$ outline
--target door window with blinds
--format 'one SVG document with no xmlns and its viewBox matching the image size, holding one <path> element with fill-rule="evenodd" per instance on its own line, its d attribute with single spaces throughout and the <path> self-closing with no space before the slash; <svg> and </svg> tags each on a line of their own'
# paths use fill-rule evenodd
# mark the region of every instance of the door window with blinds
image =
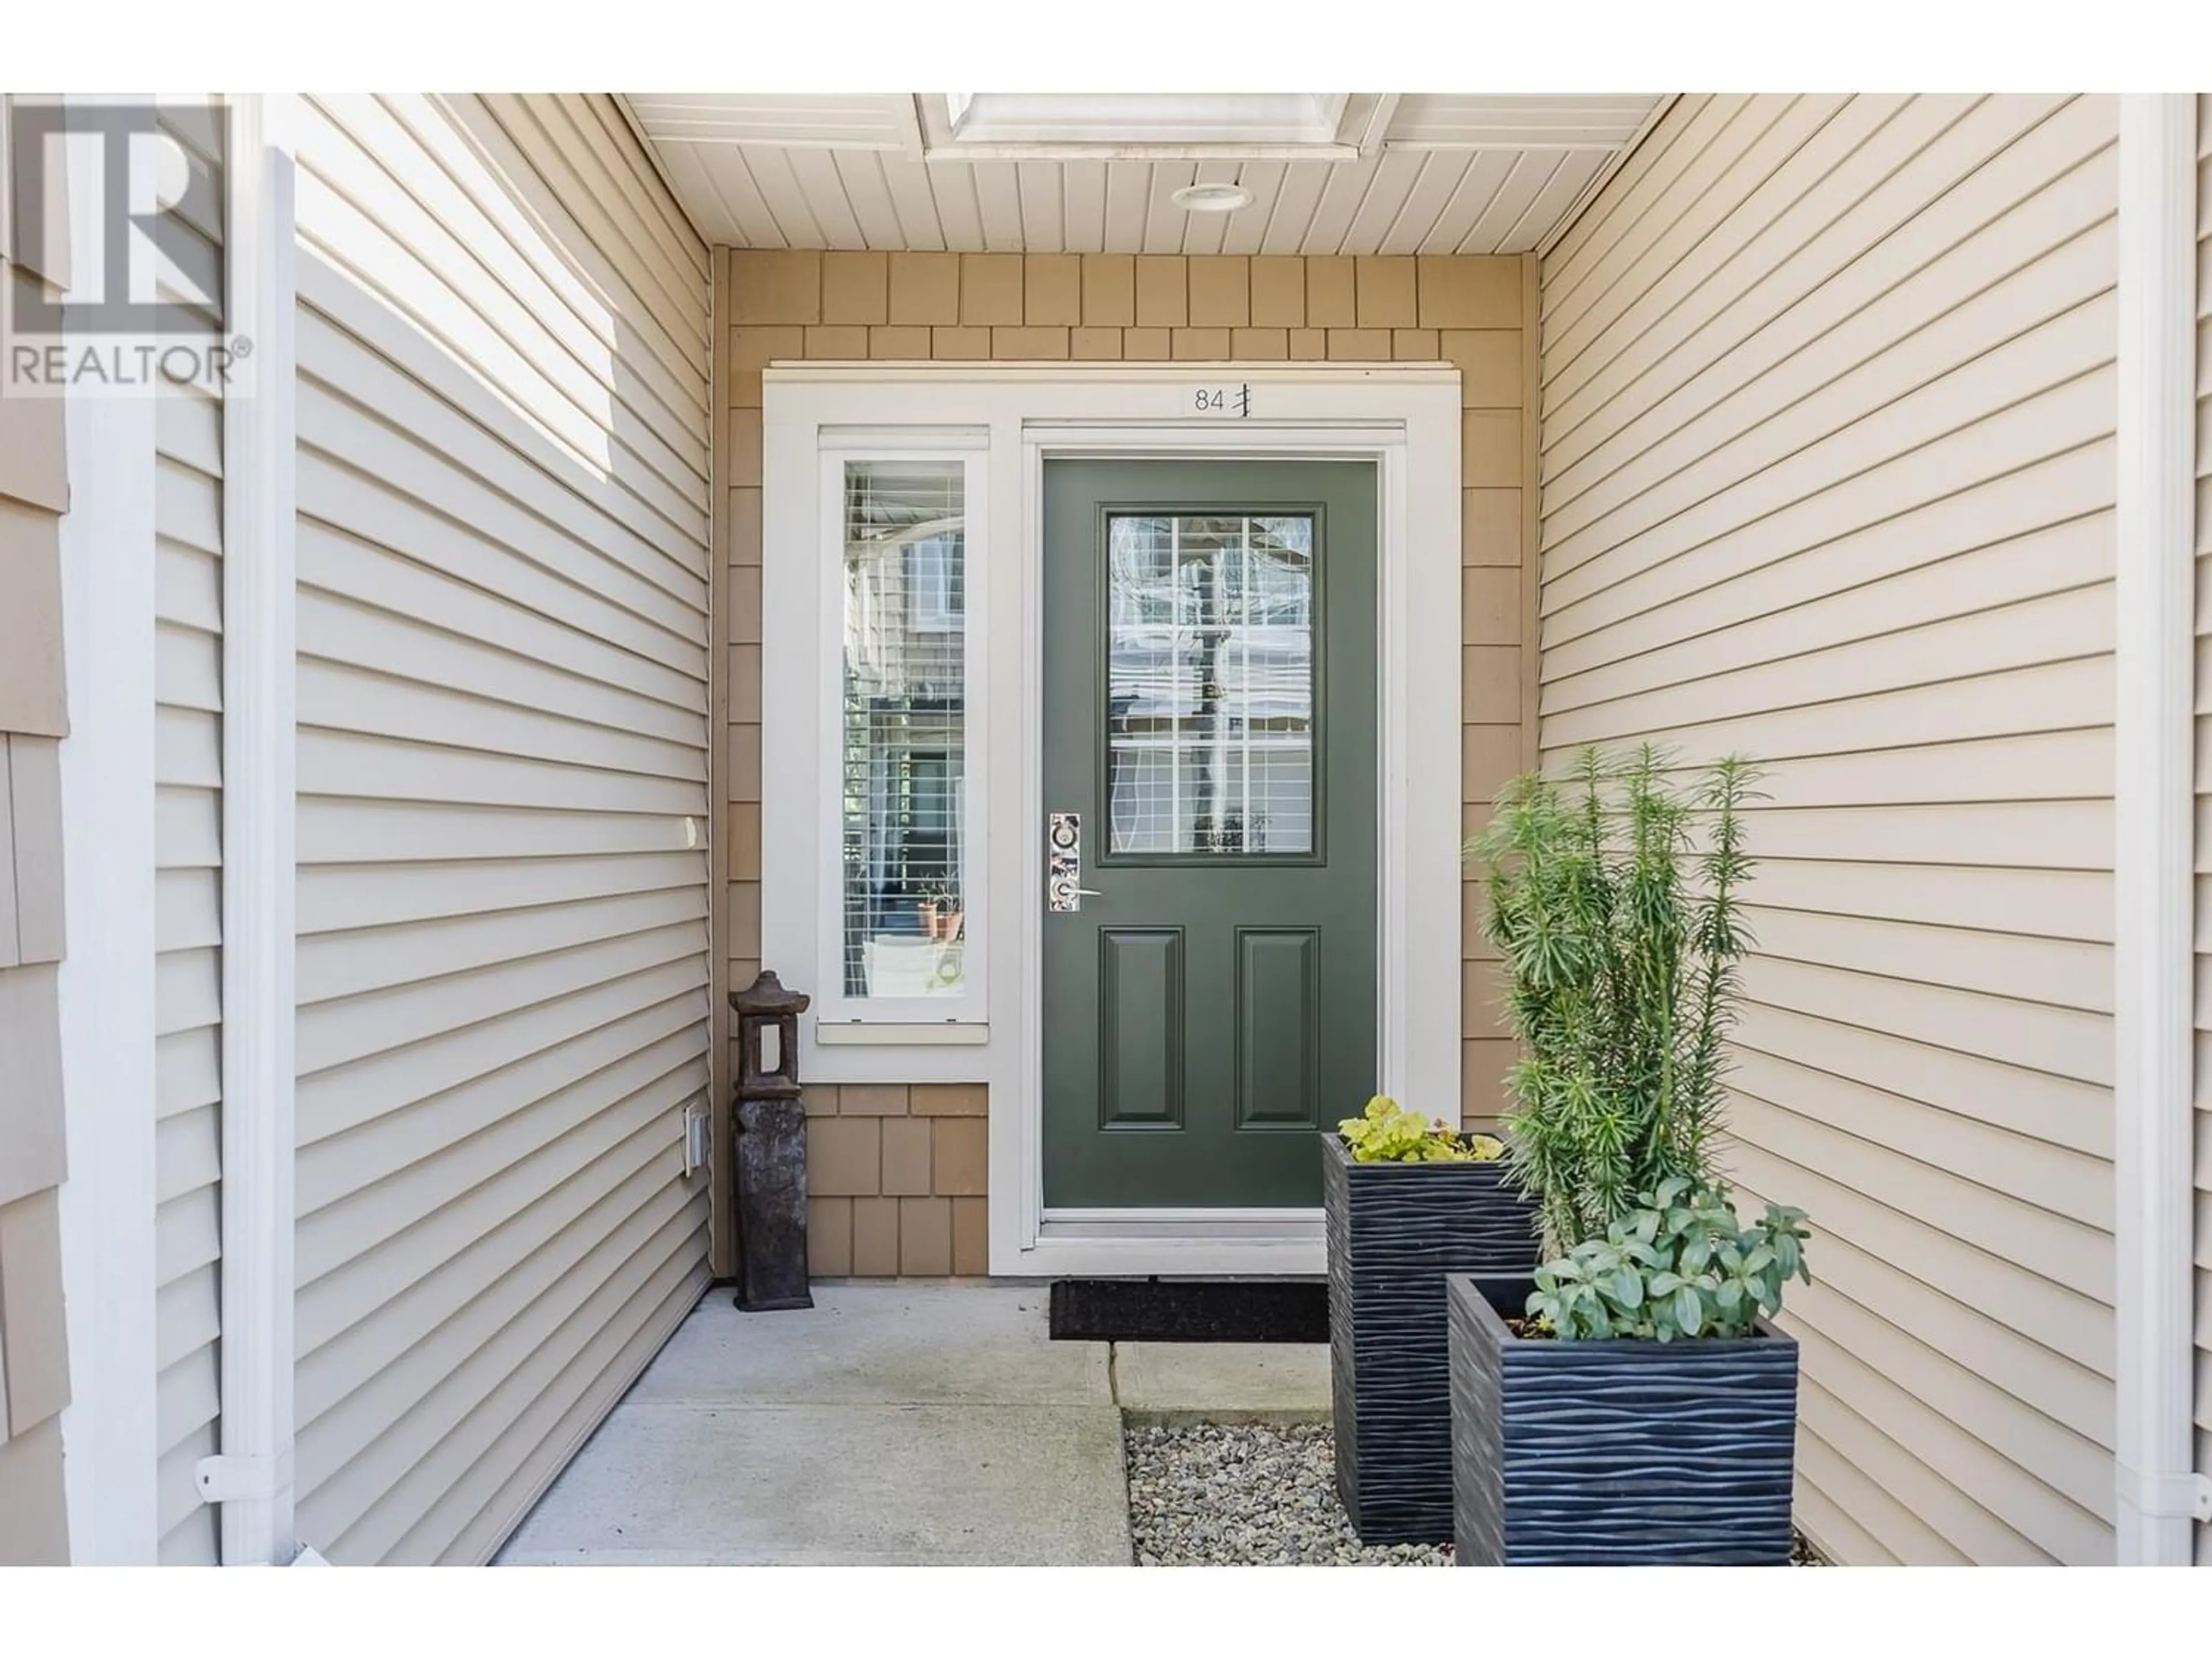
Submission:
<svg viewBox="0 0 2212 1659">
<path fill-rule="evenodd" d="M 890 1018 L 954 1018 L 981 1011 L 981 963 L 975 915 L 976 807 L 969 721 L 974 676 L 969 597 L 973 564 L 969 514 L 975 461 L 965 454 L 842 458 L 834 465 L 842 558 L 838 569 L 837 815 L 840 852 L 835 927 L 841 999 Z"/>
<path fill-rule="evenodd" d="M 1312 857 L 1316 852 L 1315 515 L 1112 513 L 1105 515 L 1108 863 L 1189 858 Z"/>
</svg>

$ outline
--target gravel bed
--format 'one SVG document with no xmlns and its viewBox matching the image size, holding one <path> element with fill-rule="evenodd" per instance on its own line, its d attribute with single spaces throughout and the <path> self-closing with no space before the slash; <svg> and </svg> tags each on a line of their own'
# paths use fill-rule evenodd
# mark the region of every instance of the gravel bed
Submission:
<svg viewBox="0 0 2212 1659">
<path fill-rule="evenodd" d="M 1131 1528 L 1137 1564 L 1141 1566 L 1279 1565 L 1444 1566 L 1452 1563 L 1450 1545 L 1369 1547 L 1360 1544 L 1334 1492 L 1332 1431 L 1328 1425 L 1133 1427 L 1124 1431 Z M 1800 1536 L 1795 1539 L 1792 1565 L 1827 1565 Z"/>
<path fill-rule="evenodd" d="M 1125 1431 L 1131 1528 L 1137 1563 L 1140 1566 L 1203 1565 L 1449 1565 L 1450 1546 L 1362 1547 L 1334 1492 L 1332 1432 L 1328 1425 L 1205 1425 L 1176 1428 L 1133 1427 Z"/>
</svg>

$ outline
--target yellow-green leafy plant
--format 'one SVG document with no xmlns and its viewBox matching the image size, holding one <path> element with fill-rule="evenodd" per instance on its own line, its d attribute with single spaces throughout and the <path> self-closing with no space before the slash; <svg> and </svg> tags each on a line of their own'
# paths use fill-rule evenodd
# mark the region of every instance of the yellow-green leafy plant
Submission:
<svg viewBox="0 0 2212 1659">
<path fill-rule="evenodd" d="M 1355 1163 L 1455 1163 L 1494 1161 L 1504 1154 L 1504 1144 L 1491 1135 L 1462 1133 L 1439 1119 L 1431 1122 L 1386 1095 L 1372 1097 L 1362 1116 L 1341 1120 L 1338 1127 Z"/>
</svg>

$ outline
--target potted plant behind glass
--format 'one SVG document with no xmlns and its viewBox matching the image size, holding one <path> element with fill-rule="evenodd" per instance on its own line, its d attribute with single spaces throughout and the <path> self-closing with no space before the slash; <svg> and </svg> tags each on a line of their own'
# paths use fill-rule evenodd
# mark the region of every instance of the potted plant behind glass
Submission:
<svg viewBox="0 0 2212 1659">
<path fill-rule="evenodd" d="M 919 911 L 925 936 L 934 941 L 949 944 L 959 939 L 965 914 L 956 886 L 947 880 L 931 884 L 919 902 Z"/>
<path fill-rule="evenodd" d="M 1548 1260 L 1528 1274 L 1455 1274 L 1448 1285 L 1455 1554 L 1459 1565 L 1689 1562 L 1783 1565 L 1789 1561 L 1797 1370 L 1796 1343 L 1771 1325 L 1789 1277 L 1808 1280 L 1802 1212 L 1773 1206 L 1747 1228 L 1739 1221 L 1717 1165 L 1725 1109 L 1726 1053 L 1748 939 L 1739 892 L 1751 877 L 1741 817 L 1755 774 L 1740 757 L 1725 758 L 1683 785 L 1669 781 L 1670 757 L 1648 744 L 1623 757 L 1584 750 L 1565 782 L 1531 773 L 1507 787 L 1490 829 L 1469 848 L 1490 865 L 1486 934 L 1504 959 L 1511 1020 L 1524 1054 L 1509 1076 L 1508 1170 L 1538 1206 Z"/>
<path fill-rule="evenodd" d="M 1337 1491 L 1360 1539 L 1369 1544 L 1442 1542 L 1452 1536 L 1451 1432 L 1444 1277 L 1452 1272 L 1528 1273 L 1539 1255 L 1534 1206 L 1506 1180 L 1503 1143 L 1491 1136 L 1464 1133 L 1377 1096 L 1360 1116 L 1322 1136 L 1334 1453 Z"/>
</svg>

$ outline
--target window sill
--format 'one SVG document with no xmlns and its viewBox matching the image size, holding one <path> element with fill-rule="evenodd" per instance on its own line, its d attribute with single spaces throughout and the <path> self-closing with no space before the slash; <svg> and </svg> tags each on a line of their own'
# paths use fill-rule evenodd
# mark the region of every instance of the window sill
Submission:
<svg viewBox="0 0 2212 1659">
<path fill-rule="evenodd" d="M 878 1022 L 853 1021 L 830 1023 L 816 1021 L 813 1037 L 817 1046 L 981 1046 L 989 1041 L 988 1022 Z"/>
</svg>

